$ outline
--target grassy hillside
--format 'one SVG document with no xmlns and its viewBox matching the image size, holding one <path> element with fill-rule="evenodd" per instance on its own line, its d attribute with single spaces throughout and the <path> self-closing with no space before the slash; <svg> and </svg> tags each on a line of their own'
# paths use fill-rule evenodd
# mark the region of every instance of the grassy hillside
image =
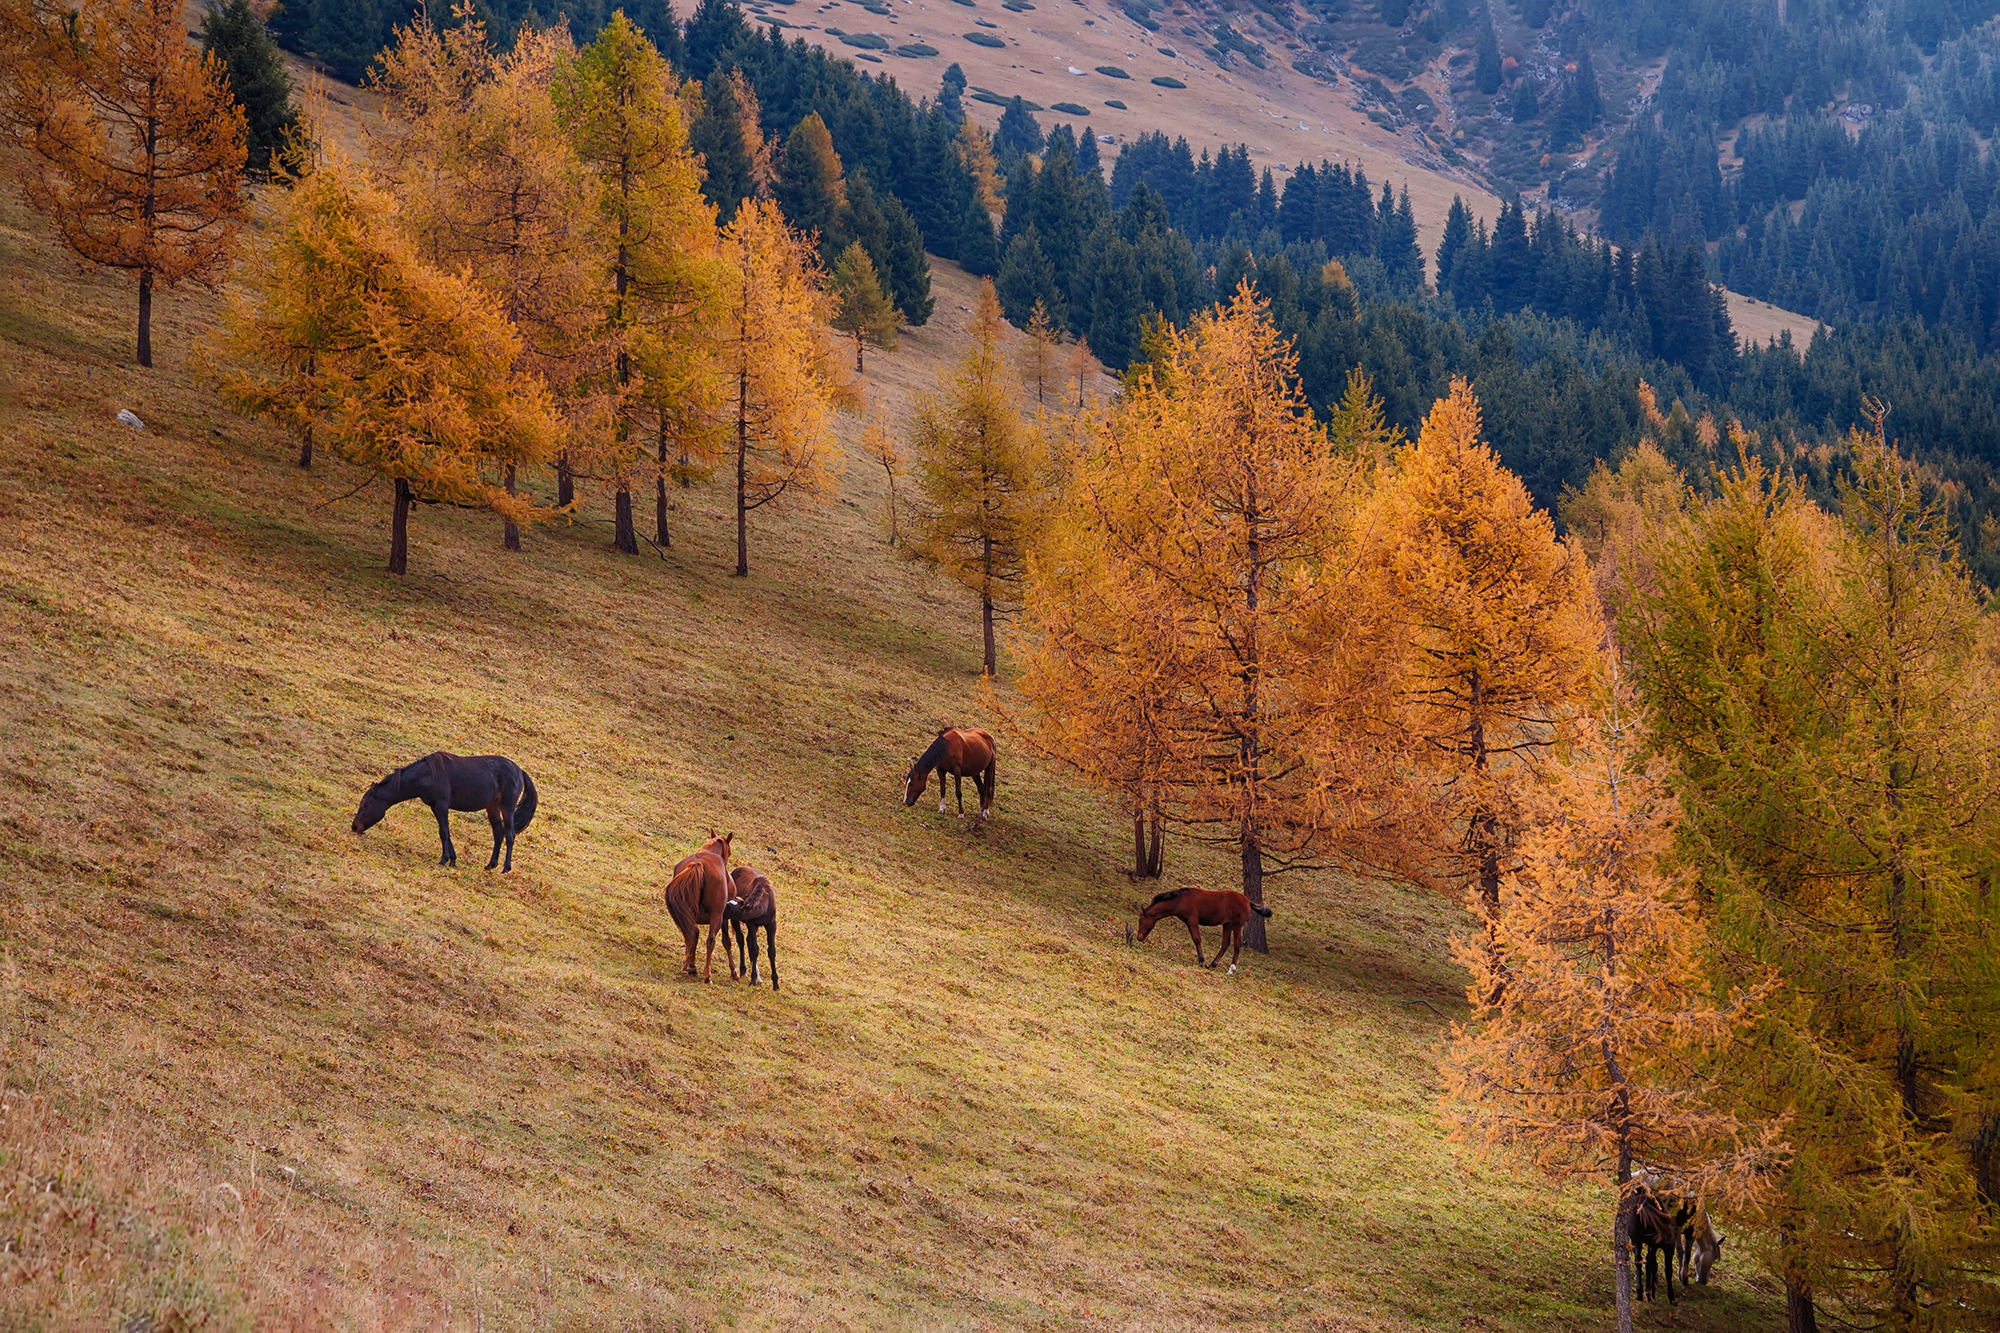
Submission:
<svg viewBox="0 0 2000 1333">
<path fill-rule="evenodd" d="M 732 580 L 725 496 L 714 488 L 679 493 L 671 553 L 618 558 L 602 520 L 536 531 L 509 557 L 490 517 L 426 507 L 415 517 L 409 577 L 383 574 L 389 494 L 336 464 L 300 473 L 287 440 L 224 412 L 189 359 L 218 299 L 172 293 L 160 304 L 156 371 L 129 366 L 131 292 L 64 259 L 9 185 L 0 196 L 0 860 L 0 1326 L 737 1327 L 1597 1329 L 1609 1318 L 1604 1191 L 1551 1194 L 1534 1180 L 1463 1160 L 1435 1127 L 1432 1055 L 1461 985 L 1444 953 L 1457 911 L 1397 889 L 1321 878 L 1275 888 L 1274 951 L 1232 978 L 1196 970 L 1175 926 L 1130 949 L 1123 929 L 1152 887 L 1127 881 L 1118 811 L 1004 739 L 996 819 L 983 830 L 895 800 L 903 768 L 938 723 L 988 721 L 977 702 L 975 608 L 935 576 L 893 558 L 878 534 L 879 472 L 854 457 L 842 500 L 756 523 L 750 579 Z M 666 868 L 714 826 L 778 886 L 783 991 L 685 983 L 660 895 Z M 483 872 L 483 821 L 461 823 L 461 868 L 441 871 L 428 814 L 403 806 L 363 840 L 346 827 L 366 783 L 433 748 L 511 754 L 537 778 L 542 805 L 509 877 Z M 1721 1330 L 1776 1326 L 1773 1298 L 1741 1263 L 1647 1326 Z M 962 328 L 971 285 L 941 270 L 940 319 L 880 365 L 889 392 L 925 383 Z M 1170 880 L 1227 883 L 1227 862 L 1173 844 Z"/>
</svg>

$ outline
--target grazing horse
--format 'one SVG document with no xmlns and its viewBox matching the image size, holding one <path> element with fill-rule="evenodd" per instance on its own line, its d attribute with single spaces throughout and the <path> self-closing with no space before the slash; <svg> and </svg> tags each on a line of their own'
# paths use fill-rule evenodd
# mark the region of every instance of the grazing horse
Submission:
<svg viewBox="0 0 2000 1333">
<path fill-rule="evenodd" d="M 774 991 L 779 989 L 775 942 L 776 908 L 774 890 L 764 873 L 749 867 L 739 867 L 731 872 L 733 891 L 724 906 L 725 934 L 725 951 L 730 957 L 732 979 L 745 974 L 753 986 L 759 981 L 757 931 L 762 927 L 770 961 L 771 984 Z M 731 953 L 727 930 L 734 928 L 736 949 L 743 957 L 743 967 L 739 974 L 736 955 Z M 745 927 L 749 930 L 747 947 L 745 941 Z"/>
<path fill-rule="evenodd" d="M 1656 1195 L 1640 1184 L 1631 1224 L 1630 1239 L 1634 1249 L 1634 1276 L 1635 1294 L 1639 1299 L 1650 1301 L 1656 1298 L 1660 1255 L 1664 1252 L 1668 1301 L 1675 1302 L 1674 1270 L 1679 1244 L 1679 1229 L 1672 1210 Z M 1641 1251 L 1644 1256 L 1643 1268 L 1637 1260 Z"/>
<path fill-rule="evenodd" d="M 947 775 L 957 779 L 958 810 L 963 815 L 962 777 L 975 776 L 982 821 L 989 818 L 997 783 L 997 755 L 994 737 L 981 729 L 948 728 L 939 732 L 933 742 L 914 762 L 907 775 L 903 803 L 905 807 L 913 806 L 924 794 L 931 772 L 938 772 L 940 788 L 939 813 L 945 812 L 947 794 L 945 784 Z"/>
<path fill-rule="evenodd" d="M 664 895 L 671 916 L 683 934 L 686 952 L 681 976 L 696 976 L 695 958 L 700 925 L 709 926 L 703 981 L 711 981 L 713 949 L 717 932 L 723 928 L 725 905 L 733 890 L 727 866 L 733 834 L 726 833 L 719 837 L 713 836 L 694 853 L 676 863 Z"/>
<path fill-rule="evenodd" d="M 1251 904 L 1245 895 L 1237 891 L 1184 888 L 1157 894 L 1141 913 L 1137 939 L 1143 943 L 1159 920 L 1170 916 L 1182 919 L 1189 928 L 1197 957 L 1197 965 L 1212 968 L 1219 964 L 1222 952 L 1234 946 L 1230 975 L 1235 973 L 1240 955 L 1242 929 L 1252 912 L 1267 919 L 1273 915 L 1270 909 Z M 1202 925 L 1222 927 L 1222 940 L 1212 959 L 1204 964 L 1200 929 Z"/>
<path fill-rule="evenodd" d="M 457 860 L 449 825 L 449 812 L 485 810 L 494 836 L 493 852 L 485 868 L 491 871 L 500 861 L 504 839 L 506 858 L 503 873 L 510 871 L 515 835 L 529 825 L 537 808 L 537 792 L 533 780 L 511 760 L 497 755 L 462 757 L 439 751 L 391 773 L 368 789 L 351 824 L 352 831 L 360 835 L 380 821 L 390 807 L 408 800 L 422 800 L 435 814 L 442 846 L 439 865 L 455 865 Z"/>
<path fill-rule="evenodd" d="M 1693 1283 L 1706 1285 L 1714 1265 L 1719 1262 L 1726 1237 L 1716 1232 L 1711 1219 L 1703 1203 L 1684 1204 L 1675 1217 L 1682 1230 L 1681 1257 L 1683 1286 Z"/>
</svg>

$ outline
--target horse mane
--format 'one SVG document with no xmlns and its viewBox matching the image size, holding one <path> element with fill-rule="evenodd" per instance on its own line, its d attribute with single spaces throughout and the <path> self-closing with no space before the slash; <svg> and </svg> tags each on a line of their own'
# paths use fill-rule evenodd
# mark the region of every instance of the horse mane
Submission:
<svg viewBox="0 0 2000 1333">
<path fill-rule="evenodd" d="M 1148 905 L 1154 905 L 1175 899 L 1183 893 L 1185 889 L 1174 889 L 1157 894 Z"/>
<path fill-rule="evenodd" d="M 935 769 L 945 756 L 945 736 L 953 729 L 948 727 L 940 730 L 931 744 L 917 759 L 912 767 L 928 770 Z"/>
</svg>

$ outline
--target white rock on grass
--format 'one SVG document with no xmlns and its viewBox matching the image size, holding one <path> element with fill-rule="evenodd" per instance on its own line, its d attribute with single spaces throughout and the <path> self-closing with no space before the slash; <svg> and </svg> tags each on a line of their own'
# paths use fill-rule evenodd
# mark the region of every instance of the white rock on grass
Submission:
<svg viewBox="0 0 2000 1333">
<path fill-rule="evenodd" d="M 137 415 L 129 409 L 121 409 L 116 416 L 117 421 L 130 427 L 135 430 L 144 430 L 143 422 Z"/>
</svg>

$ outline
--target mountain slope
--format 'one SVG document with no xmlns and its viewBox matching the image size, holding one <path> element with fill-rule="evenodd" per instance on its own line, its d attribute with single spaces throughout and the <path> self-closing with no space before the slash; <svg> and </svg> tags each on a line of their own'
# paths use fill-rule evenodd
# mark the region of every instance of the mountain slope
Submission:
<svg viewBox="0 0 2000 1333">
<path fill-rule="evenodd" d="M 425 507 L 414 522 L 410 577 L 383 575 L 387 494 L 338 464 L 300 473 L 289 441 L 228 415 L 203 387 L 191 355 L 219 300 L 175 292 L 157 310 L 158 371 L 129 366 L 130 291 L 73 267 L 8 186 L 0 195 L 0 896 L 0 1232 L 0 1321 L 97 1326 L 209 1316 L 209 1326 L 1082 1327 L 1599 1328 L 1608 1311 L 1603 1191 L 1566 1192 L 1460 1157 L 1435 1128 L 1429 1058 L 1459 1000 L 1444 945 L 1458 909 L 1393 888 L 1314 877 L 1275 887 L 1274 952 L 1232 978 L 1193 970 L 1182 937 L 1127 947 L 1124 927 L 1153 886 L 1126 881 L 1120 812 L 1004 737 L 998 814 L 984 830 L 894 800 L 907 761 L 940 722 L 993 719 L 978 701 L 976 615 L 963 596 L 880 542 L 878 469 L 851 454 L 844 500 L 755 524 L 751 579 L 732 579 L 725 495 L 708 486 L 677 494 L 675 547 L 665 558 L 613 556 L 600 493 L 579 525 L 530 532 L 523 555 L 503 555 L 489 517 Z M 768 870 L 779 891 L 781 992 L 677 980 L 680 945 L 658 900 L 667 867 L 711 828 L 733 829 L 740 859 Z M 362 840 L 346 830 L 359 790 L 387 769 L 438 747 L 520 759 L 542 792 L 510 877 L 480 871 L 483 829 L 464 823 L 461 868 L 439 870 L 429 817 L 404 806 Z M 939 318 L 877 364 L 898 401 L 958 350 L 971 283 L 941 263 Z M 1734 1265 L 1678 1307 L 1683 1328 L 1776 1327 L 1770 1292 Z M 1173 843 L 1170 877 L 1223 882 L 1227 862 Z"/>
</svg>

